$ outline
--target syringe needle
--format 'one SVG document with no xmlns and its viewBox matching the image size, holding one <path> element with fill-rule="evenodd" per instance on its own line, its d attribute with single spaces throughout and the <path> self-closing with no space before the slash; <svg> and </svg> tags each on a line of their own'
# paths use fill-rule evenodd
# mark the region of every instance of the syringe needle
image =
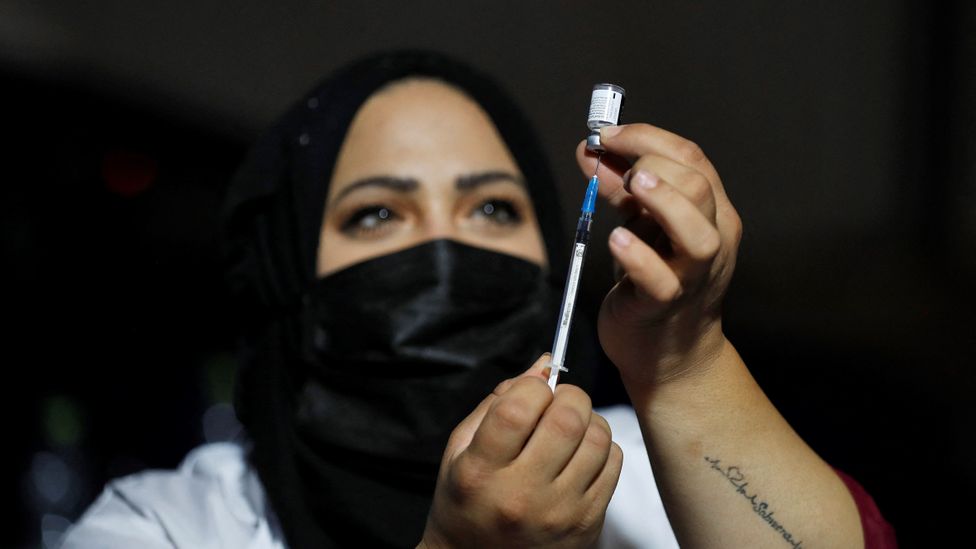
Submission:
<svg viewBox="0 0 976 549">
<path fill-rule="evenodd" d="M 597 159 L 596 166 L 595 168 L 593 177 L 596 177 L 598 173 L 600 165 L 602 159 L 602 155 L 603 153 L 602 152 L 597 155 Z"/>
</svg>

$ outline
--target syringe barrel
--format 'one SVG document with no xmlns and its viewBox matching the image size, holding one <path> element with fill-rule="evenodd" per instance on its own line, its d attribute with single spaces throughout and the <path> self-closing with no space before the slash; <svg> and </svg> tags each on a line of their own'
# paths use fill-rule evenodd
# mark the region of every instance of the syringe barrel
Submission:
<svg viewBox="0 0 976 549">
<path fill-rule="evenodd" d="M 553 376 L 557 376 L 559 370 L 565 370 L 563 366 L 565 358 L 579 286 L 580 277 L 589 238 L 590 215 L 584 214 L 578 222 L 576 238 L 574 242 L 569 271 L 560 308 L 560 316 L 558 320 L 552 350 L 551 361 L 553 368 Z"/>
</svg>

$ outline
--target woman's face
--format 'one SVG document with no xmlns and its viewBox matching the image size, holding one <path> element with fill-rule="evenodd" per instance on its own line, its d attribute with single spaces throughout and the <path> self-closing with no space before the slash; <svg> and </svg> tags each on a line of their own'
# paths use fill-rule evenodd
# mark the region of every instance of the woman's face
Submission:
<svg viewBox="0 0 976 549">
<path fill-rule="evenodd" d="M 318 253 L 317 273 L 321 277 L 358 262 L 411 247 L 432 239 L 450 239 L 523 258 L 545 267 L 545 250 L 535 213 L 520 170 L 487 114 L 465 94 L 444 83 L 428 79 L 409 79 L 393 83 L 370 97 L 356 114 L 340 150 L 327 197 Z"/>
</svg>

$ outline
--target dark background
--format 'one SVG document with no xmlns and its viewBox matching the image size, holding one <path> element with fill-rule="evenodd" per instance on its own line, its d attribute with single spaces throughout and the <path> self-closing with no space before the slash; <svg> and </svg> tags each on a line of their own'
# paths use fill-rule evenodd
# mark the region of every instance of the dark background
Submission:
<svg viewBox="0 0 976 549">
<path fill-rule="evenodd" d="M 585 184 L 573 161 L 574 146 L 585 134 L 585 113 L 592 84 L 609 80 L 628 88 L 624 121 L 649 121 L 697 141 L 714 161 L 745 223 L 745 236 L 726 310 L 726 330 L 774 402 L 807 441 L 831 463 L 863 481 L 908 547 L 934 546 L 965 538 L 976 479 L 973 466 L 974 384 L 976 235 L 976 3 L 963 1 L 733 2 L 708 1 L 544 2 L 333 2 L 174 0 L 168 2 L 7 0 L 0 4 L 0 114 L 3 180 L 0 190 L 3 311 L 0 398 L 5 466 L 0 473 L 0 496 L 10 525 L 0 529 L 0 546 L 29 547 L 51 542 L 91 502 L 107 479 L 148 467 L 173 467 L 193 445 L 232 436 L 233 337 L 217 254 L 217 213 L 223 187 L 256 134 L 322 76 L 341 63 L 378 49 L 406 46 L 440 49 L 470 61 L 500 79 L 530 112 L 563 185 L 568 226 Z M 587 265 L 584 308 L 592 313 L 611 281 L 606 249 L 596 249 Z M 607 208 L 598 213 L 598 238 L 604 239 L 616 221 Z M 596 398 L 607 403 L 617 393 L 605 383 Z"/>
</svg>

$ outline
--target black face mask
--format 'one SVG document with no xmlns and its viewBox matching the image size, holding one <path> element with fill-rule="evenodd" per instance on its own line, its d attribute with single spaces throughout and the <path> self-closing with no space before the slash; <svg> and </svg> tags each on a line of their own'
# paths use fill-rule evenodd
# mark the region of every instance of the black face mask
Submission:
<svg viewBox="0 0 976 549">
<path fill-rule="evenodd" d="M 447 240 L 437 240 L 361 263 L 318 280 L 311 297 L 312 330 L 310 371 L 298 404 L 299 431 L 320 442 L 376 456 L 394 456 L 426 463 L 438 463 L 449 433 L 500 381 L 524 371 L 543 350 L 552 326 L 544 320 L 553 313 L 552 301 L 540 267 L 528 261 Z"/>
<path fill-rule="evenodd" d="M 297 402 L 296 427 L 311 462 L 324 457 L 333 466 L 416 495 L 427 504 L 433 492 L 438 465 L 451 430 L 502 380 L 524 371 L 549 343 L 556 307 L 541 267 L 525 260 L 448 240 L 436 240 L 393 254 L 366 261 L 318 280 L 310 296 L 308 307 L 310 333 L 305 338 L 307 374 Z M 383 506 L 381 502 L 361 502 L 356 494 L 349 494 L 348 505 L 370 504 Z M 422 529 L 427 510 L 421 503 L 415 524 Z M 389 510 L 395 513 L 411 512 L 402 508 Z"/>
</svg>

